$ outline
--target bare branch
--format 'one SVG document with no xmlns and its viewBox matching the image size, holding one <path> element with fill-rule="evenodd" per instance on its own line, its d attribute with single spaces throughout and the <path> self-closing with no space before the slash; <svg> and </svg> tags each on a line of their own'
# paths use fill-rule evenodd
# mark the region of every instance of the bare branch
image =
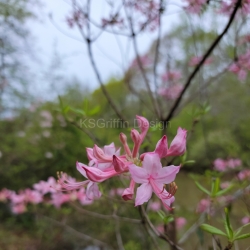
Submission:
<svg viewBox="0 0 250 250">
<path fill-rule="evenodd" d="M 232 13 L 226 26 L 222 32 L 213 43 L 207 51 L 200 62 L 196 67 L 189 77 L 182 91 L 172 107 L 167 117 L 163 120 L 164 124 L 164 128 L 166 126 L 167 122 L 171 120 L 174 115 L 175 110 L 177 109 L 184 95 L 184 94 L 190 85 L 193 79 L 199 71 L 200 67 L 201 68 L 205 61 L 209 56 L 217 45 L 218 45 L 220 41 L 227 32 L 231 25 L 234 19 L 237 12 L 237 11 L 241 5 L 242 0 L 238 0 Z"/>
<path fill-rule="evenodd" d="M 117 220 L 124 221 L 132 223 L 139 224 L 141 223 L 141 220 L 135 219 L 124 217 L 117 216 L 116 214 L 110 215 L 98 214 L 100 213 L 92 212 L 90 211 L 82 208 L 73 203 L 70 204 L 80 212 L 97 218 L 110 220 L 111 219 Z"/>
</svg>

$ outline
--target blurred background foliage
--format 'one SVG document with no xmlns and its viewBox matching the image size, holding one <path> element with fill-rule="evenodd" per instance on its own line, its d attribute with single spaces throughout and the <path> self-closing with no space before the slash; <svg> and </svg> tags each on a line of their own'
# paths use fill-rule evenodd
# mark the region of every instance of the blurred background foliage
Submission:
<svg viewBox="0 0 250 250">
<path fill-rule="evenodd" d="M 86 147 L 92 147 L 96 143 L 101 146 L 113 143 L 120 148 L 119 133 L 123 132 L 129 135 L 130 129 L 136 125 L 134 118 L 136 114 L 144 116 L 154 123 L 141 149 L 153 151 L 156 143 L 162 135 L 161 125 L 151 110 L 150 103 L 138 72 L 129 69 L 121 79 L 112 78 L 105 85 L 108 91 L 118 108 L 128 120 L 130 126 L 126 127 L 114 114 L 100 88 L 90 91 L 77 79 L 66 80 L 65 87 L 57 98 L 49 100 L 41 100 L 31 92 L 32 77 L 20 54 L 25 54 L 23 43 L 27 49 L 29 33 L 23 24 L 34 15 L 28 6 L 32 3 L 25 0 L 19 1 L 1 1 L 0 6 L 0 56 L 5 59 L 0 61 L 0 189 L 5 188 L 15 190 L 24 189 L 41 180 L 46 180 L 50 176 L 56 177 L 57 170 L 66 172 L 80 180 L 84 179 L 75 169 L 76 160 L 87 164 Z M 183 108 L 178 110 L 178 115 L 169 123 L 167 131 L 168 141 L 171 142 L 179 125 L 188 130 L 187 154 L 188 160 L 195 160 L 194 164 L 182 167 L 183 172 L 176 179 L 179 189 L 177 196 L 176 214 L 185 214 L 194 222 L 196 217 L 195 208 L 202 195 L 195 186 L 192 180 L 185 178 L 189 172 L 203 174 L 207 170 L 212 169 L 212 162 L 217 158 L 241 158 L 245 167 L 249 167 L 250 131 L 248 127 L 250 123 L 250 87 L 249 77 L 242 83 L 230 72 L 218 77 L 210 86 L 208 80 L 218 71 L 222 70 L 233 50 L 229 40 L 225 40 L 224 45 L 216 49 L 213 56 L 214 62 L 206 72 L 202 70 L 190 89 L 183 101 Z M 74 230 L 104 241 L 117 250 L 115 229 L 117 221 L 112 219 L 100 219 L 91 216 L 78 205 L 64 205 L 58 210 L 48 205 L 41 205 L 30 207 L 28 213 L 13 216 L 6 205 L 0 203 L 0 249 L 7 250 L 38 249 L 56 250 L 69 249 L 86 249 L 92 244 Z M 195 34 L 196 47 L 192 46 L 193 42 L 189 29 L 185 26 L 178 26 L 166 38 L 162 47 L 168 51 L 161 51 L 160 60 L 163 66 L 167 64 L 166 57 L 171 69 L 179 68 L 185 80 L 191 70 L 187 62 L 198 51 L 200 55 L 217 34 L 199 29 Z M 101 199 L 85 209 L 103 214 L 117 213 L 122 216 L 140 219 L 139 214 L 131 202 L 123 202 L 119 196 L 112 198 L 104 195 Z M 125 250 L 154 249 L 153 243 L 145 233 L 142 224 L 136 224 L 131 227 L 128 222 L 119 222 Z M 118 177 L 99 185 L 106 195 L 111 188 L 126 187 L 126 181 L 122 184 Z M 150 217 L 154 223 L 159 224 L 163 221 L 158 214 L 151 212 Z M 171 101 L 159 99 L 164 111 L 171 107 Z M 234 213 L 235 224 L 239 225 L 240 214 Z M 104 121 L 114 121 L 113 126 L 103 127 Z M 141 93 L 137 96 L 131 92 L 131 86 Z M 180 44 L 179 53 L 175 58 L 172 54 Z M 200 241 L 207 236 L 197 231 Z M 148 52 L 149 58 L 154 48 L 154 43 Z M 174 159 L 174 164 L 179 164 L 181 159 Z M 91 119 L 95 121 L 95 126 L 90 127 Z M 153 74 L 148 68 L 147 75 Z M 189 242 L 197 242 L 192 237 Z M 50 72 L 53 76 L 53 67 Z M 71 224 L 72 228 L 66 226 Z M 16 43 L 17 38 L 20 42 Z"/>
</svg>

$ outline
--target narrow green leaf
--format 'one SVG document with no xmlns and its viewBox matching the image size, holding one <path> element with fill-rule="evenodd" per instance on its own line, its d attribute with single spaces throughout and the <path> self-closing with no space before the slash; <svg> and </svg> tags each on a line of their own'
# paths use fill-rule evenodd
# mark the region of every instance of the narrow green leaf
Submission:
<svg viewBox="0 0 250 250">
<path fill-rule="evenodd" d="M 87 114 L 90 116 L 94 115 L 98 113 L 99 113 L 100 110 L 100 106 L 97 106 L 95 107 L 89 111 L 88 112 Z"/>
<path fill-rule="evenodd" d="M 85 112 L 83 110 L 79 109 L 77 109 L 70 107 L 70 110 L 77 114 L 79 114 L 85 116 Z"/>
<path fill-rule="evenodd" d="M 231 190 L 234 186 L 235 185 L 232 185 L 227 188 L 220 191 L 216 193 L 216 197 L 224 195 L 226 193 Z"/>
<path fill-rule="evenodd" d="M 235 237 L 237 237 L 239 235 L 243 228 L 244 228 L 250 225 L 250 223 L 248 223 L 242 226 L 236 230 Z"/>
<path fill-rule="evenodd" d="M 243 234 L 235 238 L 234 240 L 238 240 L 248 238 L 250 237 L 250 233 L 246 233 L 248 234 Z"/>
<path fill-rule="evenodd" d="M 214 197 L 215 197 L 220 188 L 220 178 L 216 178 L 214 182 L 214 188 L 212 194 Z"/>
<path fill-rule="evenodd" d="M 202 224 L 200 227 L 201 229 L 212 234 L 220 235 L 225 236 L 227 236 L 224 232 L 217 228 L 207 224 Z"/>
<path fill-rule="evenodd" d="M 229 217 L 229 213 L 228 208 L 225 208 L 225 213 L 226 217 L 225 224 L 226 231 L 228 232 L 228 236 L 229 240 L 233 239 L 234 233 L 231 226 Z"/>
<path fill-rule="evenodd" d="M 195 182 L 195 183 L 199 189 L 210 196 L 211 196 L 211 193 L 201 185 L 196 181 Z"/>
<path fill-rule="evenodd" d="M 184 165 L 193 164 L 196 162 L 193 160 L 188 160 L 190 161 L 186 161 L 182 164 Z"/>
</svg>

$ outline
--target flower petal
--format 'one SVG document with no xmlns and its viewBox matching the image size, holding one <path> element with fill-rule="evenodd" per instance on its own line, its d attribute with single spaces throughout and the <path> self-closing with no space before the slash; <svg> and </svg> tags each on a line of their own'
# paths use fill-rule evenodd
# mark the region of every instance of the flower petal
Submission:
<svg viewBox="0 0 250 250">
<path fill-rule="evenodd" d="M 180 170 L 180 166 L 176 166 L 172 165 L 170 166 L 164 167 L 159 171 L 158 176 L 154 176 L 155 181 L 158 183 L 164 184 L 168 184 L 174 181 L 176 177 L 176 175 L 179 171 Z"/>
<path fill-rule="evenodd" d="M 148 183 L 148 180 L 149 176 L 146 170 L 140 167 L 137 167 L 137 166 L 133 164 L 128 167 L 131 174 L 132 179 L 137 183 Z"/>
<path fill-rule="evenodd" d="M 160 158 L 163 158 L 167 156 L 168 148 L 168 144 L 166 135 L 164 135 L 158 142 L 157 144 L 154 152 L 158 154 Z"/>
<path fill-rule="evenodd" d="M 152 188 L 150 184 L 151 183 L 144 183 L 138 188 L 137 189 L 136 198 L 135 202 L 135 206 L 137 206 L 143 204 L 145 202 L 149 202 L 147 201 L 151 198 L 152 194 Z"/>
<path fill-rule="evenodd" d="M 143 162 L 142 168 L 146 170 L 148 174 L 153 175 L 157 174 L 162 168 L 162 164 L 161 164 L 159 155 L 155 153 L 151 153 L 147 154 L 147 152 L 144 157 Z"/>
</svg>

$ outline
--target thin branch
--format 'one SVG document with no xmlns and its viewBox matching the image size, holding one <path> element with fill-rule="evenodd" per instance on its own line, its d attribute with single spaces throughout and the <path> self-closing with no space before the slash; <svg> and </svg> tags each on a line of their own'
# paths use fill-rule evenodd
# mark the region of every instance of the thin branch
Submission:
<svg viewBox="0 0 250 250">
<path fill-rule="evenodd" d="M 128 20 L 129 22 L 131 33 L 132 40 L 134 49 L 136 56 L 137 63 L 141 72 L 143 79 L 146 85 L 147 91 L 148 89 L 149 96 L 151 100 L 153 107 L 159 119 L 160 119 L 160 113 L 159 109 L 158 104 L 155 99 L 153 95 L 152 91 L 150 87 L 149 81 L 146 75 L 146 73 L 143 66 L 140 58 L 138 49 L 136 39 L 136 34 L 134 30 L 132 19 L 128 14 L 125 7 L 125 12 Z"/>
<path fill-rule="evenodd" d="M 91 43 L 92 45 L 91 35 L 90 24 L 91 23 L 87 22 L 87 31 L 88 35 L 86 38 L 85 34 L 84 34 L 81 26 L 80 23 L 76 22 L 78 29 L 84 40 L 86 41 L 87 45 L 88 53 L 91 64 L 95 73 L 100 86 L 102 91 L 108 102 L 116 114 L 120 119 L 123 122 L 127 121 L 126 120 L 122 114 L 118 109 L 113 100 L 107 91 L 107 90 L 103 82 L 102 82 L 100 74 L 95 62 L 93 55 L 92 48 Z M 87 9 L 87 14 L 85 13 L 87 19 L 89 19 L 89 15 L 90 3 L 88 0 Z M 76 5 L 76 4 L 74 0 L 73 1 L 73 9 Z M 126 125 L 128 124 L 124 123 L 126 127 Z"/>
<path fill-rule="evenodd" d="M 117 243 L 119 250 L 125 250 L 124 248 L 122 239 L 120 229 L 120 224 L 119 219 L 118 221 L 115 211 L 113 215 L 114 217 L 115 215 L 115 231 Z"/>
<path fill-rule="evenodd" d="M 182 91 L 172 107 L 167 117 L 163 121 L 165 126 L 167 123 L 167 122 L 171 120 L 171 119 L 174 115 L 175 110 L 177 109 L 184 95 L 184 94 L 190 85 L 193 79 L 199 71 L 200 67 L 201 68 L 205 61 L 209 56 L 218 44 L 223 37 L 227 32 L 231 25 L 234 19 L 237 12 L 237 11 L 241 5 L 242 0 L 238 0 L 232 13 L 226 26 L 222 32 L 213 43 L 207 51 L 200 62 L 196 67 L 189 77 Z"/>
<path fill-rule="evenodd" d="M 80 207 L 73 203 L 70 204 L 80 212 L 97 218 L 109 220 L 111 219 L 116 220 L 128 222 L 136 224 L 140 224 L 141 222 L 141 220 L 135 219 L 124 217 L 117 216 L 116 214 L 111 215 L 107 215 L 101 214 L 84 209 Z"/>
<path fill-rule="evenodd" d="M 179 250 L 183 250 L 182 248 L 175 244 L 174 243 L 168 236 L 159 232 L 154 226 L 148 217 L 143 206 L 139 206 L 139 210 L 142 217 L 142 219 L 146 221 L 148 225 L 157 237 L 158 237 L 166 241 L 171 247 L 175 247 L 175 249 Z"/>
<path fill-rule="evenodd" d="M 39 214 L 41 215 L 40 216 L 58 226 L 63 227 L 67 230 L 85 241 L 90 241 L 99 246 L 105 246 L 109 248 L 110 249 L 114 249 L 106 243 L 102 241 L 101 241 L 83 233 L 78 231 L 66 224 L 53 219 L 44 215 Z"/>
<path fill-rule="evenodd" d="M 158 34 L 156 42 L 155 51 L 155 55 L 153 69 L 154 80 L 155 90 L 155 94 L 157 90 L 158 89 L 157 78 L 157 68 L 159 55 L 159 51 L 161 38 L 161 29 L 162 25 L 161 20 L 161 15 L 163 8 L 163 0 L 160 0 L 159 13 L 159 23 Z M 158 106 L 160 110 L 160 113 L 162 113 L 161 110 L 161 106 L 157 98 L 156 101 L 158 101 Z"/>
</svg>

